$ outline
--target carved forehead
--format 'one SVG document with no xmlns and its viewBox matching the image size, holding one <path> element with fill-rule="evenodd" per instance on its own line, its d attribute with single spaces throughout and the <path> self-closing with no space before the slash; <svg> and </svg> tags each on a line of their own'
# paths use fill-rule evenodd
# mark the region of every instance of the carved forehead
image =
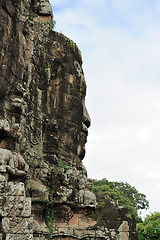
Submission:
<svg viewBox="0 0 160 240">
<path fill-rule="evenodd" d="M 74 61 L 70 66 L 68 66 L 64 63 L 59 62 L 58 59 L 54 59 L 54 62 L 51 64 L 50 68 L 51 74 L 51 78 L 50 85 L 54 86 L 54 90 L 57 92 L 60 91 L 66 94 L 72 95 L 80 98 L 81 99 L 85 97 L 86 93 L 86 84 L 83 71 L 81 66 L 79 62 L 78 61 Z"/>
<path fill-rule="evenodd" d="M 52 78 L 55 82 L 56 87 L 57 85 L 57 90 L 61 90 L 66 93 L 68 93 L 75 96 L 85 96 L 86 92 L 86 84 L 83 71 L 82 68 L 82 63 L 81 54 L 78 48 L 75 43 L 71 40 L 67 38 L 62 34 L 58 34 L 58 40 L 57 37 L 57 33 L 54 33 L 51 37 L 50 46 L 49 51 L 47 56 L 51 61 L 51 70 Z"/>
</svg>

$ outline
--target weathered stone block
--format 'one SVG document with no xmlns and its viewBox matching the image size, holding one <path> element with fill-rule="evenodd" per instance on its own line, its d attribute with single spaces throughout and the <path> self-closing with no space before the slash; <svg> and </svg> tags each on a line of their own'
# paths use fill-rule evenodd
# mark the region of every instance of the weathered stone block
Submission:
<svg viewBox="0 0 160 240">
<path fill-rule="evenodd" d="M 6 236 L 6 240 L 33 240 L 33 234 L 7 234 Z"/>
<path fill-rule="evenodd" d="M 34 235 L 33 240 L 48 240 L 48 235 L 46 236 L 42 235 L 44 236 L 35 236 Z"/>
<path fill-rule="evenodd" d="M 8 192 L 7 190 L 6 195 L 15 196 L 24 196 L 25 194 L 25 190 L 24 183 L 20 182 L 8 182 Z"/>
<path fill-rule="evenodd" d="M 95 207 L 96 205 L 96 200 L 95 193 L 94 195 L 91 191 L 85 190 L 84 193 L 84 203 L 86 206 Z"/>
<path fill-rule="evenodd" d="M 78 201 L 80 204 L 84 204 L 85 206 L 94 207 L 96 206 L 96 198 L 95 196 L 91 191 L 87 190 L 81 190 L 77 192 L 77 196 L 76 197 Z"/>
<path fill-rule="evenodd" d="M 40 0 L 39 3 L 38 7 L 39 7 L 38 11 L 40 15 L 51 15 L 52 13 L 52 8 L 48 0 L 47 1 L 45 0 Z"/>
<path fill-rule="evenodd" d="M 31 200 L 32 199 L 19 196 L 5 196 L 7 197 L 3 197 L 1 201 L 3 202 L 2 213 L 1 211 L 1 216 L 6 217 L 6 216 L 11 217 L 17 217 L 15 216 L 24 217 L 29 217 L 31 214 Z"/>
<path fill-rule="evenodd" d="M 3 230 L 5 233 L 18 234 L 28 234 L 33 232 L 32 227 L 33 229 L 33 218 L 21 218 L 17 217 L 13 218 L 8 218 L 4 217 L 2 220 L 2 226 Z"/>
<path fill-rule="evenodd" d="M 51 16 L 40 16 L 40 20 L 42 23 L 46 23 L 46 24 L 51 22 Z"/>
<path fill-rule="evenodd" d="M 72 218 L 70 219 L 69 223 L 68 223 L 71 228 L 77 228 L 84 229 L 95 225 L 96 223 L 96 221 L 95 221 L 91 218 L 88 216 L 89 217 L 85 216 L 82 212 L 81 214 L 74 214 Z"/>
</svg>

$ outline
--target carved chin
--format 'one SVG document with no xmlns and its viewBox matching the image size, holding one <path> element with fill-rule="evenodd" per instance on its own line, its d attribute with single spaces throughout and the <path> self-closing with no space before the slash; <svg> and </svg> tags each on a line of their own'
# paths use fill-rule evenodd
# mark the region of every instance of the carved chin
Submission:
<svg viewBox="0 0 160 240">
<path fill-rule="evenodd" d="M 85 146 L 78 145 L 77 149 L 77 153 L 78 157 L 82 160 L 84 158 L 85 154 Z"/>
</svg>

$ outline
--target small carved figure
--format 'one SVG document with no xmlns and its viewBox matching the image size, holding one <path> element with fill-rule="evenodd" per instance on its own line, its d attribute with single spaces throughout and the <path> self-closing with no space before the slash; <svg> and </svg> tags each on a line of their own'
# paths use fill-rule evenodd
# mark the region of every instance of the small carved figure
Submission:
<svg viewBox="0 0 160 240">
<path fill-rule="evenodd" d="M 28 171 L 29 167 L 21 155 L 15 152 L 11 152 L 11 151 L 5 148 L 6 147 L 6 143 L 4 139 L 0 141 L 0 165 L 2 165 L 6 166 L 6 169 L 10 175 L 11 174 L 14 177 L 18 177 L 25 176 Z"/>
</svg>

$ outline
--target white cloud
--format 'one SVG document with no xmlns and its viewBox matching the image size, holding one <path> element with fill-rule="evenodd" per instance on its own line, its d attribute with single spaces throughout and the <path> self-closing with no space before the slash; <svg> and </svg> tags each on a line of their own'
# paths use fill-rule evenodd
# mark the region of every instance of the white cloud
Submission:
<svg viewBox="0 0 160 240">
<path fill-rule="evenodd" d="M 67 6 L 68 2 L 68 0 L 50 0 L 50 2 L 54 9 L 54 5 L 56 7 L 62 7 Z"/>
</svg>

